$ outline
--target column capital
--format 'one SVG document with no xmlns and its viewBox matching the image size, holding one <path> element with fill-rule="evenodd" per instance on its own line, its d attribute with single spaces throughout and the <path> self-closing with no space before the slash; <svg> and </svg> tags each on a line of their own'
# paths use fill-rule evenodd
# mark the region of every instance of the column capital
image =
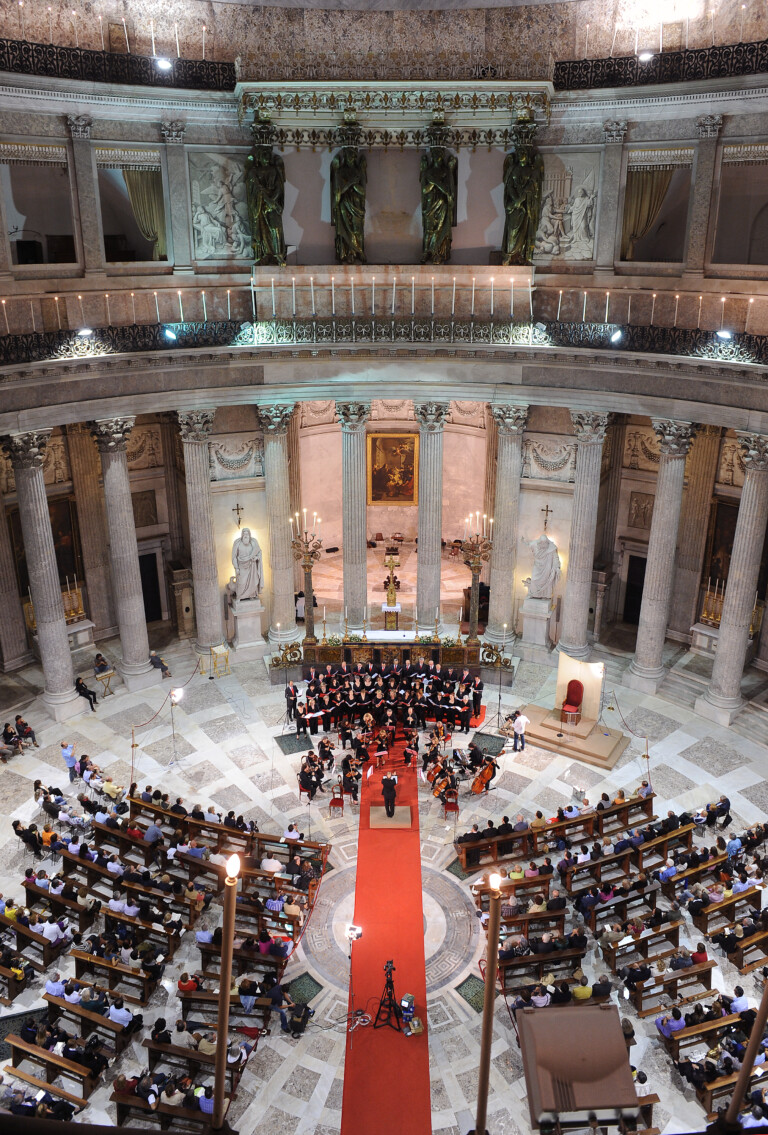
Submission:
<svg viewBox="0 0 768 1135">
<path fill-rule="evenodd" d="M 52 433 L 50 429 L 3 436 L 0 440 L 3 448 L 10 458 L 13 470 L 29 468 L 42 468 L 45 456 L 46 447 Z"/>
<path fill-rule="evenodd" d="M 443 429 L 451 405 L 446 402 L 431 402 L 414 402 L 414 413 L 421 429 L 430 432 L 437 432 Z"/>
<path fill-rule="evenodd" d="M 503 404 L 490 404 L 490 410 L 500 435 L 510 435 L 521 434 L 524 430 L 527 423 L 528 411 L 528 406 L 515 406 Z"/>
<path fill-rule="evenodd" d="M 272 435 L 286 434 L 294 409 L 294 403 L 276 403 L 257 407 L 257 413 L 261 426 L 265 433 Z"/>
<path fill-rule="evenodd" d="M 756 433 L 741 431 L 736 431 L 736 436 L 741 449 L 741 456 L 747 470 L 762 472 L 768 470 L 768 436 Z"/>
<path fill-rule="evenodd" d="M 125 452 L 130 434 L 135 424 L 135 416 L 122 416 L 105 419 L 92 420 L 88 423 L 90 431 L 100 453 Z"/>
<path fill-rule="evenodd" d="M 160 125 L 160 131 L 166 145 L 175 144 L 183 144 L 186 127 L 186 123 L 180 120 L 163 120 Z"/>
<path fill-rule="evenodd" d="M 697 117 L 695 123 L 698 133 L 700 139 L 706 139 L 717 138 L 723 125 L 723 116 L 720 114 L 705 114 Z"/>
<path fill-rule="evenodd" d="M 183 410 L 176 411 L 183 442 L 207 443 L 212 429 L 215 410 L 209 409 Z"/>
<path fill-rule="evenodd" d="M 602 126 L 603 134 L 603 141 L 606 143 L 623 143 L 627 127 L 627 120 L 609 120 L 604 121 Z"/>
<path fill-rule="evenodd" d="M 652 418 L 651 423 L 659 444 L 660 453 L 665 456 L 686 458 L 697 429 L 695 424 L 672 419 Z"/>
<path fill-rule="evenodd" d="M 343 430 L 347 432 L 365 432 L 365 426 L 370 416 L 371 402 L 336 402 L 336 412 Z"/>
<path fill-rule="evenodd" d="M 575 411 L 571 410 L 570 414 L 576 436 L 580 444 L 602 444 L 611 418 L 611 414 L 588 411 Z"/>
<path fill-rule="evenodd" d="M 93 123 L 92 117 L 86 115 L 66 115 L 66 121 L 70 134 L 73 139 L 80 139 L 89 140 L 91 136 L 91 130 Z"/>
</svg>

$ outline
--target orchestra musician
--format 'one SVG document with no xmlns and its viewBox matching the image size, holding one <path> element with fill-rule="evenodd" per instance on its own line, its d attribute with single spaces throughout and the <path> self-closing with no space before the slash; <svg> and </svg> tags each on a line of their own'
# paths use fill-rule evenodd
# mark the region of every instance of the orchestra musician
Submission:
<svg viewBox="0 0 768 1135">
<path fill-rule="evenodd" d="M 323 762 L 330 772 L 335 765 L 335 758 L 333 744 L 330 738 L 324 737 L 320 742 L 318 748 L 318 758 L 322 768 Z"/>
<path fill-rule="evenodd" d="M 442 803 L 446 803 L 446 793 L 449 791 L 457 791 L 458 787 L 457 777 L 450 763 L 447 763 L 444 767 L 438 782 L 435 783 L 432 793 L 440 799 Z"/>
<path fill-rule="evenodd" d="M 361 778 L 360 766 L 362 762 L 360 758 L 356 757 L 351 754 L 346 754 L 342 761 L 342 772 L 345 777 L 355 781 Z"/>
</svg>

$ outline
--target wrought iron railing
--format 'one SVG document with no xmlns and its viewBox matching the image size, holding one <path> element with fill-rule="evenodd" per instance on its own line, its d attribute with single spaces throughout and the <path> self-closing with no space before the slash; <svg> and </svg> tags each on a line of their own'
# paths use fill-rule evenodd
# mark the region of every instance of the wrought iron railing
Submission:
<svg viewBox="0 0 768 1135">
<path fill-rule="evenodd" d="M 134 54 L 120 53 L 4 39 L 0 39 L 0 71 L 64 79 L 84 80 L 93 82 L 202 90 L 233 91 L 236 83 L 234 63 L 174 58 L 168 59 L 172 66 L 167 70 L 159 70 L 153 57 Z"/>
<path fill-rule="evenodd" d="M 708 79 L 725 78 L 768 72 L 768 40 L 655 53 L 647 62 L 641 62 L 637 55 L 592 59 L 557 61 L 554 67 L 553 81 L 555 90 L 577 90 L 595 88 L 640 86 Z"/>
<path fill-rule="evenodd" d="M 70 330 L 0 336 L 0 365 L 8 366 L 61 359 L 74 359 L 126 353 L 221 347 L 254 347 L 258 348 L 358 346 L 388 344 L 403 347 L 454 346 L 463 350 L 472 347 L 543 348 L 550 347 L 658 354 L 731 363 L 768 365 L 768 337 L 735 333 L 724 339 L 715 331 L 657 326 L 630 326 L 604 323 L 545 321 L 528 322 L 488 319 L 459 319 L 415 315 L 409 318 L 335 316 L 330 318 L 267 319 L 255 322 L 219 321 L 127 325 L 94 329 L 86 336 Z"/>
</svg>

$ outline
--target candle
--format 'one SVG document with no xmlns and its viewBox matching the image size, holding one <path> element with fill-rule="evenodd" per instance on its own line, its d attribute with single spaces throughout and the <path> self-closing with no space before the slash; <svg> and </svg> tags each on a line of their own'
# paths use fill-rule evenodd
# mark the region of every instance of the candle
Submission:
<svg viewBox="0 0 768 1135">
<path fill-rule="evenodd" d="M 459 621 L 459 629 L 460 629 L 463 622 L 463 605 L 460 607 L 458 623 Z"/>
<path fill-rule="evenodd" d="M 474 318 L 475 294 L 475 279 L 473 276 L 472 281 L 471 306 L 471 317 Z"/>
<path fill-rule="evenodd" d="M 49 4 L 48 8 L 49 30 L 49 43 L 52 44 L 53 37 L 52 20 L 52 8 Z M 101 36 L 102 50 L 104 50 L 103 28 L 102 17 L 99 15 L 99 20 L 101 32 Z"/>
<path fill-rule="evenodd" d="M 254 277 L 252 272 L 250 279 L 250 288 L 252 304 L 252 320 L 255 324 L 256 318 L 255 288 Z M 274 299 L 273 301 L 273 316 L 274 314 Z"/>
<path fill-rule="evenodd" d="M 178 23 L 174 24 L 175 39 L 177 55 L 180 59 L 180 52 L 178 32 Z"/>
<path fill-rule="evenodd" d="M 132 302 L 132 307 L 133 323 L 135 326 L 136 322 L 135 297 L 135 292 L 131 292 L 130 294 Z M 80 301 L 81 311 L 82 315 L 82 297 L 78 297 Z"/>
<path fill-rule="evenodd" d="M 559 322 L 560 318 L 562 299 L 563 292 L 560 289 L 559 294 L 557 313 L 557 321 Z"/>
<path fill-rule="evenodd" d="M 435 295 L 434 276 L 431 279 L 431 314 L 434 315 L 435 301 Z"/>
<path fill-rule="evenodd" d="M 156 52 L 155 46 L 154 27 L 154 23 L 153 19 L 150 19 L 151 50 L 152 56 L 155 56 Z"/>
<path fill-rule="evenodd" d="M 77 20 L 77 12 L 73 10 L 72 15 L 74 31 L 75 36 L 76 48 L 79 48 L 79 40 Z"/>
<path fill-rule="evenodd" d="M 586 289 L 583 293 L 583 307 L 582 322 L 585 322 L 586 311 L 587 293 Z"/>
<path fill-rule="evenodd" d="M 610 292 L 608 291 L 606 292 L 605 315 L 604 321 L 607 325 L 609 316 L 609 304 Z"/>
<path fill-rule="evenodd" d="M 414 611 L 414 620 L 417 624 L 418 622 L 418 609 L 416 605 L 415 604 Z"/>
<path fill-rule="evenodd" d="M 228 322 L 231 318 L 231 294 L 229 288 L 227 291 L 227 316 Z M 158 315 L 158 323 L 159 321 L 159 313 Z"/>
<path fill-rule="evenodd" d="M 334 278 L 332 275 L 331 280 L 332 304 L 332 316 L 335 316 L 335 287 Z"/>
<path fill-rule="evenodd" d="M 640 28 L 636 27 L 635 40 L 635 55 L 639 54 L 638 53 L 638 43 L 639 29 Z"/>
<path fill-rule="evenodd" d="M 710 11 L 711 21 L 711 30 L 712 46 L 715 46 L 715 25 L 714 23 L 715 11 L 713 7 Z"/>
<path fill-rule="evenodd" d="M 204 289 L 201 293 L 202 299 L 203 312 L 204 322 L 207 322 L 207 314 L 206 295 Z"/>
<path fill-rule="evenodd" d="M 391 310 L 392 317 L 395 315 L 396 293 L 396 280 L 397 279 L 393 278 L 392 287 Z"/>
<path fill-rule="evenodd" d="M 749 320 L 752 309 L 752 305 L 754 302 L 754 298 L 750 298 L 749 300 L 746 317 L 744 333 L 748 334 Z"/>
<path fill-rule="evenodd" d="M 492 319 L 494 312 L 494 279 L 493 276 L 490 280 L 490 315 Z"/>
<path fill-rule="evenodd" d="M 532 321 L 533 316 L 532 293 L 532 284 L 529 280 L 528 291 L 529 289 L 529 312 Z"/>
<path fill-rule="evenodd" d="M 21 39 L 24 40 L 25 38 L 25 30 L 23 10 L 24 5 L 22 0 L 18 0 L 19 6 L 19 18 L 21 35 Z M 743 15 L 742 17 L 742 25 L 743 23 Z"/>
<path fill-rule="evenodd" d="M 294 536 L 293 527 L 293 518 L 289 516 L 289 522 L 291 529 L 291 539 L 293 540 Z"/>
<path fill-rule="evenodd" d="M 653 326 L 655 309 L 655 303 L 657 295 L 656 293 L 652 293 L 652 307 L 650 321 L 650 326 Z"/>
<path fill-rule="evenodd" d="M 326 619 L 326 608 L 324 604 L 323 611 L 323 620 L 325 623 Z"/>
<path fill-rule="evenodd" d="M 303 514 L 304 524 L 303 529 L 305 533 L 307 530 L 307 509 L 303 507 Z"/>
<path fill-rule="evenodd" d="M 271 287 L 272 309 L 272 317 L 275 318 L 276 312 L 275 296 L 275 292 L 274 277 L 271 280 Z"/>
<path fill-rule="evenodd" d="M 348 618 L 348 610 L 346 604 L 345 606 L 345 620 L 349 619 Z"/>
<path fill-rule="evenodd" d="M 697 329 L 700 329 L 701 316 L 702 308 L 702 301 L 703 297 L 700 295 L 699 299 L 698 312 L 697 325 Z"/>
<path fill-rule="evenodd" d="M 439 606 L 438 606 L 435 611 L 435 621 L 438 622 L 439 620 Z"/>
<path fill-rule="evenodd" d="M 61 330 L 61 319 L 59 305 L 59 296 L 54 297 L 56 307 L 57 321 L 58 325 L 58 329 Z"/>
<path fill-rule="evenodd" d="M 122 22 L 124 30 L 124 33 L 127 51 L 130 55 L 130 48 L 125 17 L 122 17 Z"/>
<path fill-rule="evenodd" d="M 184 318 L 182 300 L 182 294 L 180 290 L 178 290 L 177 293 L 179 308 L 180 320 L 183 324 Z"/>
<path fill-rule="evenodd" d="M 663 49 L 663 20 L 660 24 L 659 41 L 659 52 L 662 53 Z"/>
<path fill-rule="evenodd" d="M 632 297 L 630 293 L 628 298 L 627 319 L 627 323 L 630 324 L 631 320 L 631 301 Z"/>
<path fill-rule="evenodd" d="M 503 624 L 503 635 L 502 650 L 504 649 L 506 641 L 506 637 L 507 623 Z"/>
<path fill-rule="evenodd" d="M 690 17 L 686 16 L 685 33 L 685 47 L 688 51 L 689 43 L 689 18 Z"/>
<path fill-rule="evenodd" d="M 312 313 L 314 317 L 315 311 L 315 301 L 314 284 L 313 277 L 310 277 L 311 304 Z"/>
<path fill-rule="evenodd" d="M 203 62 L 205 59 L 205 49 L 206 29 L 206 25 L 204 22 L 202 30 L 202 54 Z"/>
<path fill-rule="evenodd" d="M 615 25 L 613 35 L 611 48 L 610 53 L 611 58 L 614 51 L 617 32 L 617 28 Z"/>
<path fill-rule="evenodd" d="M 455 311 L 455 307 L 456 285 L 456 279 L 454 276 L 453 280 L 452 299 L 451 310 L 451 314 L 453 318 Z"/>
<path fill-rule="evenodd" d="M 0 302 L 2 302 L 3 312 L 5 320 L 6 332 L 9 335 L 9 326 L 7 312 L 6 304 L 6 300 L 4 299 Z"/>
<path fill-rule="evenodd" d="M 743 42 L 744 26 L 744 12 L 746 7 L 743 3 L 741 6 L 740 38 L 739 42 Z"/>
<path fill-rule="evenodd" d="M 411 302 L 411 315 L 414 316 L 415 306 L 415 277 L 412 277 Z"/>
<path fill-rule="evenodd" d="M 375 315 L 375 275 L 372 279 L 372 301 L 371 312 L 373 318 Z"/>
<path fill-rule="evenodd" d="M 351 281 L 351 313 L 353 317 L 355 314 L 355 299 L 354 282 L 354 278 Z"/>
<path fill-rule="evenodd" d="M 721 329 L 723 328 L 724 316 L 724 306 L 726 301 L 726 297 L 721 297 Z"/>
<path fill-rule="evenodd" d="M 484 539 L 486 538 L 487 530 L 487 514 L 483 514 L 483 525 L 482 534 Z"/>
<path fill-rule="evenodd" d="M 108 326 L 111 322 L 110 308 L 109 301 L 109 293 L 105 293 L 105 302 L 107 321 Z"/>
<path fill-rule="evenodd" d="M 295 277 L 292 277 L 292 313 L 294 320 L 296 316 L 296 298 Z"/>
<path fill-rule="evenodd" d="M 590 26 L 588 22 L 586 25 L 585 46 L 585 59 L 588 58 L 588 50 L 589 28 Z"/>
<path fill-rule="evenodd" d="M 29 302 L 30 309 L 32 322 L 32 330 L 34 334 L 36 331 L 35 319 L 33 303 L 32 299 L 30 299 Z"/>
<path fill-rule="evenodd" d="M 488 535 L 489 540 L 492 540 L 492 526 L 494 521 L 493 518 L 490 518 L 489 523 L 489 537 Z"/>
<path fill-rule="evenodd" d="M 675 299 L 675 305 L 674 316 L 673 327 L 676 327 L 678 316 L 679 298 L 679 294 L 676 294 Z"/>
<path fill-rule="evenodd" d="M 157 322 L 159 325 L 160 321 L 159 310 L 158 295 L 157 291 L 153 292 L 155 302 L 156 310 L 156 316 Z"/>
</svg>

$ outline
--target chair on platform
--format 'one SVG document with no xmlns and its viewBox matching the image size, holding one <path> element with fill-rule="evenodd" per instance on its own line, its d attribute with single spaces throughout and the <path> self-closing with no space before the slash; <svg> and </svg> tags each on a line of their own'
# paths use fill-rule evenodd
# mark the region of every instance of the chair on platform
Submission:
<svg viewBox="0 0 768 1135">
<path fill-rule="evenodd" d="M 562 723 L 577 724 L 581 721 L 581 707 L 583 699 L 584 689 L 583 684 L 575 679 L 571 679 L 568 684 L 566 694 L 560 713 L 560 720 Z"/>
<path fill-rule="evenodd" d="M 299 775 L 297 773 L 297 780 L 299 792 L 299 800 L 301 801 L 302 794 L 306 796 L 311 803 L 312 797 L 309 791 L 302 785 L 301 780 Z"/>
<path fill-rule="evenodd" d="M 454 813 L 457 818 L 459 813 L 458 794 L 458 790 L 454 789 L 445 789 L 445 798 L 443 803 L 444 819 L 447 819 L 448 813 Z"/>
<path fill-rule="evenodd" d="M 340 782 L 338 785 L 334 785 L 329 803 L 329 818 L 332 818 L 334 809 L 340 809 L 342 817 L 344 813 L 344 795 Z"/>
</svg>

